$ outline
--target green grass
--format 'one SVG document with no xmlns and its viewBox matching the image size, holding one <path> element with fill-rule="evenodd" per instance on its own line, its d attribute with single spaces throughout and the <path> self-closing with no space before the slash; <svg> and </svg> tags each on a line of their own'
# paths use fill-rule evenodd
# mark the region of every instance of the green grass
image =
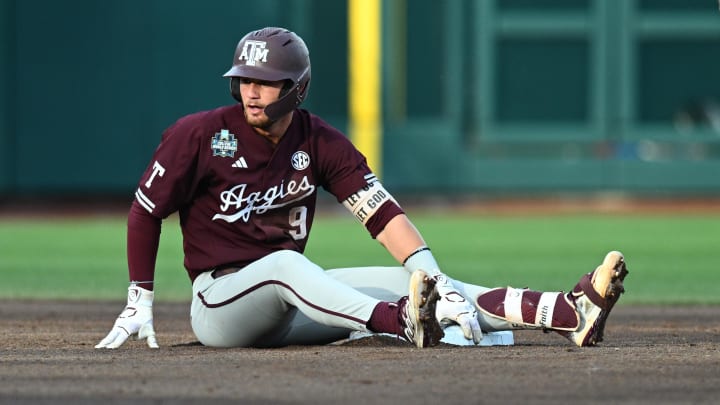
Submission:
<svg viewBox="0 0 720 405">
<path fill-rule="evenodd" d="M 569 290 L 582 273 L 593 270 L 608 250 L 619 249 L 625 253 L 630 273 L 626 281 L 627 292 L 623 304 L 720 304 L 720 238 L 720 215 L 598 215 L 507 216 L 435 214 L 417 212 L 410 215 L 427 240 L 444 271 L 453 277 L 480 285 L 527 287 L 538 290 Z M 61 219 L 0 219 L 0 298 L 124 299 L 127 282 L 125 251 L 125 217 L 88 217 Z M 395 264 L 390 255 L 349 216 L 317 218 L 306 254 L 314 261 L 325 268 Z M 182 244 L 176 219 L 172 217 L 164 225 L 156 275 L 157 300 L 190 300 L 190 284 L 182 265 Z"/>
</svg>

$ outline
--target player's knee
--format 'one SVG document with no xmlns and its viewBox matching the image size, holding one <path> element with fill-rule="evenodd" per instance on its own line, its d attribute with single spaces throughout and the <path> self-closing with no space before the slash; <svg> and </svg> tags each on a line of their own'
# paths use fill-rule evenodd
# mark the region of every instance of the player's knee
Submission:
<svg viewBox="0 0 720 405">
<path fill-rule="evenodd" d="M 296 263 L 303 260 L 307 260 L 304 255 L 298 252 L 290 250 L 282 250 L 271 253 L 279 264 L 286 264 L 295 262 Z"/>
<path fill-rule="evenodd" d="M 302 254 L 298 252 L 290 250 L 282 250 L 274 253 L 276 268 L 281 271 L 298 271 L 302 269 L 311 269 L 314 271 L 320 268 L 319 267 Z"/>
</svg>

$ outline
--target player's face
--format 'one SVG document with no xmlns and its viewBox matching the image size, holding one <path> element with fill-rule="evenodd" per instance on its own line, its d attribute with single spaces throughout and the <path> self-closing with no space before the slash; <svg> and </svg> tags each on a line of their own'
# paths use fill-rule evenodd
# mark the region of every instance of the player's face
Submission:
<svg viewBox="0 0 720 405">
<path fill-rule="evenodd" d="M 268 128 L 272 123 L 265 113 L 264 108 L 269 104 L 277 100 L 284 85 L 284 81 L 265 81 L 245 78 L 241 78 L 240 83 L 240 93 L 243 101 L 244 113 L 247 121 L 251 126 L 261 128 Z"/>
</svg>

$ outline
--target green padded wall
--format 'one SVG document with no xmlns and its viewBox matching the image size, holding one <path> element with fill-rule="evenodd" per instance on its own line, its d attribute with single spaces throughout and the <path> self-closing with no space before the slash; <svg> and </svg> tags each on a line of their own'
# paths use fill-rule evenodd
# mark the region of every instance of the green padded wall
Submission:
<svg viewBox="0 0 720 405">
<path fill-rule="evenodd" d="M 490 193 L 530 193 L 618 191 L 679 195 L 720 193 L 720 84 L 720 13 L 714 0 L 384 0 L 383 8 L 383 181 L 397 192 Z M 233 102 L 221 75 L 229 67 L 236 42 L 250 29 L 279 24 L 297 31 L 308 43 L 313 61 L 313 78 L 306 106 L 343 130 L 347 129 L 347 4 L 340 0 L 266 0 L 261 2 L 172 0 L 77 0 L 62 2 L 47 0 L 7 0 L 0 3 L 0 197 L 27 194 L 55 195 L 110 194 L 130 196 L 164 128 L 184 114 Z"/>
</svg>

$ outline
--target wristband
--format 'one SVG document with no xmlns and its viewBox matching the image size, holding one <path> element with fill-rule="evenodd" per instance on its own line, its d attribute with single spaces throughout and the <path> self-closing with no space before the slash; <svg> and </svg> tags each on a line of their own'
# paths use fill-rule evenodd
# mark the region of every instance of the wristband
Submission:
<svg viewBox="0 0 720 405">
<path fill-rule="evenodd" d="M 402 265 L 405 265 L 410 258 L 415 255 L 423 251 L 429 251 L 430 249 L 430 248 L 426 246 L 421 246 L 423 247 L 418 248 L 405 258 L 405 259 L 402 263 Z"/>
<path fill-rule="evenodd" d="M 405 269 L 412 273 L 417 270 L 422 270 L 432 277 L 442 274 L 439 269 L 439 266 L 436 261 L 430 250 L 427 246 L 420 247 L 412 253 L 404 260 L 403 265 Z"/>
</svg>

